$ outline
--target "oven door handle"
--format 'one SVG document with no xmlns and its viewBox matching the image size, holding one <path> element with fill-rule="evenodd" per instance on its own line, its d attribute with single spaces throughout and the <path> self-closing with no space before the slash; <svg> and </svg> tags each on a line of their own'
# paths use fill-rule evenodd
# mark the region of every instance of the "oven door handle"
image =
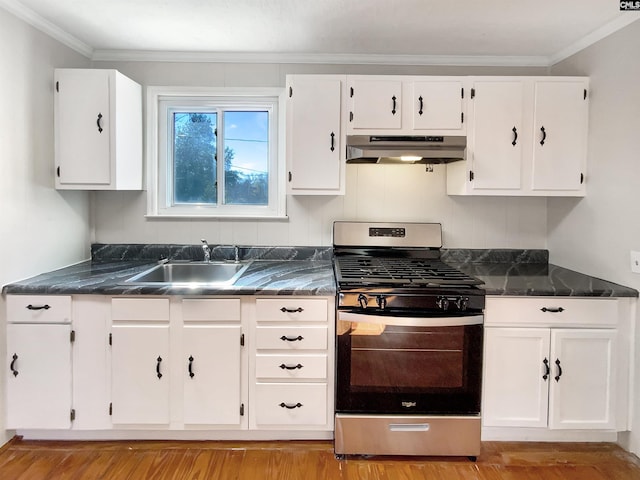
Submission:
<svg viewBox="0 0 640 480">
<path fill-rule="evenodd" d="M 483 325 L 483 315 L 454 316 L 418 317 L 392 316 L 384 315 L 366 314 L 347 312 L 338 310 L 337 315 L 339 321 L 357 322 L 388 325 L 424 327 L 445 327 L 456 326 L 479 325 Z"/>
</svg>

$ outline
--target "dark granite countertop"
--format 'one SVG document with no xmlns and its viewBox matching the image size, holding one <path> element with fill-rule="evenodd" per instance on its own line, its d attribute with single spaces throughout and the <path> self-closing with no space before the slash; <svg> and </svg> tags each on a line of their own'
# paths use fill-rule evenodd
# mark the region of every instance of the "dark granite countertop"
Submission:
<svg viewBox="0 0 640 480">
<path fill-rule="evenodd" d="M 596 297 L 638 297 L 638 291 L 634 289 L 574 271 L 563 267 L 548 263 L 548 251 L 544 250 L 449 250 L 443 252 L 442 257 L 445 262 L 484 282 L 483 287 L 488 295 L 511 296 L 573 296 Z"/>
<path fill-rule="evenodd" d="M 155 265 L 160 257 L 174 260 L 201 260 L 202 250 L 197 246 L 112 246 L 94 245 L 92 249 L 92 260 L 43 274 L 4 286 L 2 294 L 55 294 L 148 295 L 313 295 L 332 296 L 336 294 L 336 288 L 332 265 L 331 248 L 304 248 L 300 249 L 282 248 L 241 248 L 241 259 L 253 261 L 234 285 L 204 286 L 193 288 L 126 284 L 125 280 Z M 214 247 L 212 253 L 212 260 L 228 260 L 233 254 L 232 247 Z"/>
<path fill-rule="evenodd" d="M 7 285 L 3 289 L 3 294 L 54 294 L 153 295 L 316 295 L 331 296 L 337 294 L 332 265 L 332 248 L 241 247 L 241 258 L 253 260 L 249 267 L 234 285 L 192 288 L 157 286 L 126 285 L 125 280 L 151 267 L 161 258 L 176 260 L 203 260 L 201 246 L 157 245 L 92 245 L 92 260 Z M 637 290 L 548 263 L 548 252 L 544 250 L 490 250 L 442 249 L 442 260 L 466 273 L 483 281 L 487 295 L 535 296 L 633 297 L 638 297 Z M 228 260 L 233 254 L 233 247 L 213 247 L 212 260 Z"/>
</svg>

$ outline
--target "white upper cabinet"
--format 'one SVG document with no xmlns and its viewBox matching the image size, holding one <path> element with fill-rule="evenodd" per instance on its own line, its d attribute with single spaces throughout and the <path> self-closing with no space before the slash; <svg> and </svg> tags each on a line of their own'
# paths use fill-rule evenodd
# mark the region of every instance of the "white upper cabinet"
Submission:
<svg viewBox="0 0 640 480">
<path fill-rule="evenodd" d="M 114 70 L 76 69 L 56 69 L 55 74 L 54 111 L 55 121 L 55 185 L 57 189 L 96 190 L 142 190 L 142 106 L 140 85 Z"/>
<path fill-rule="evenodd" d="M 447 192 L 451 195 L 571 196 L 584 196 L 587 147 L 588 103 L 588 79 L 581 77 L 471 77 L 470 82 L 471 89 L 468 109 L 469 115 L 467 157 L 465 162 L 455 162 L 447 165 Z"/>
<path fill-rule="evenodd" d="M 418 76 L 374 76 L 356 75 L 347 77 L 349 105 L 347 134 L 398 135 L 414 135 L 435 134 L 463 135 L 465 130 L 464 115 L 464 82 L 462 77 Z"/>
<path fill-rule="evenodd" d="M 345 134 L 342 120 L 343 112 L 342 108 L 346 76 L 328 75 L 296 75 L 287 77 L 287 112 L 286 133 L 288 177 L 288 194 L 326 195 L 344 195 L 345 156 L 344 139 Z"/>
</svg>

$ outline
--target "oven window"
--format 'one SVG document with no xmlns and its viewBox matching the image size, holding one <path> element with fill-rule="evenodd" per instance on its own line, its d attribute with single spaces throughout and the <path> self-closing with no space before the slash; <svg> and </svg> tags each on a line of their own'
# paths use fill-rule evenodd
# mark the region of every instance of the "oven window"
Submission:
<svg viewBox="0 0 640 480">
<path fill-rule="evenodd" d="M 351 388 L 353 392 L 363 389 L 368 391 L 398 389 L 404 391 L 432 389 L 453 389 L 462 388 L 464 383 L 464 355 L 465 333 L 464 327 L 431 328 L 427 327 L 409 327 L 374 324 L 355 323 L 349 333 L 351 337 L 351 361 L 350 370 Z"/>
</svg>

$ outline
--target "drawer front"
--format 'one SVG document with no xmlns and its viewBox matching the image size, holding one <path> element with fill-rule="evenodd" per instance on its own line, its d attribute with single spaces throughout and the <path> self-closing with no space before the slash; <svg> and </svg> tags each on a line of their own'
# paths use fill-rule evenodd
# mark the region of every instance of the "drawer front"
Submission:
<svg viewBox="0 0 640 480">
<path fill-rule="evenodd" d="M 169 298 L 112 298 L 112 321 L 169 321 Z"/>
<path fill-rule="evenodd" d="M 325 425 L 327 421 L 327 384 L 265 384 L 256 384 L 256 400 L 253 406 L 256 417 L 257 426 L 278 425 Z"/>
<path fill-rule="evenodd" d="M 327 373 L 327 356 L 322 353 L 317 355 L 256 355 L 256 377 L 266 379 L 326 379 Z"/>
<path fill-rule="evenodd" d="M 6 299 L 7 305 L 7 323 L 71 323 L 71 296 L 21 295 L 8 295 Z"/>
<path fill-rule="evenodd" d="M 612 298 L 544 297 L 487 297 L 485 311 L 485 325 L 542 326 L 579 327 L 615 327 L 618 322 L 618 301 Z"/>
<path fill-rule="evenodd" d="M 256 349 L 263 349 L 295 350 L 306 349 L 325 350 L 327 346 L 328 331 L 326 326 L 299 326 L 291 327 L 290 326 L 258 326 L 256 329 Z"/>
<path fill-rule="evenodd" d="M 289 297 L 284 297 L 275 299 L 256 299 L 256 317 L 258 322 L 262 321 L 266 322 L 275 321 L 327 321 L 328 304 L 327 299 L 323 298 L 314 299 Z"/>
<path fill-rule="evenodd" d="M 240 299 L 184 299 L 182 302 L 182 310 L 183 320 L 188 322 L 199 321 L 204 321 L 235 322 L 240 320 Z"/>
</svg>

